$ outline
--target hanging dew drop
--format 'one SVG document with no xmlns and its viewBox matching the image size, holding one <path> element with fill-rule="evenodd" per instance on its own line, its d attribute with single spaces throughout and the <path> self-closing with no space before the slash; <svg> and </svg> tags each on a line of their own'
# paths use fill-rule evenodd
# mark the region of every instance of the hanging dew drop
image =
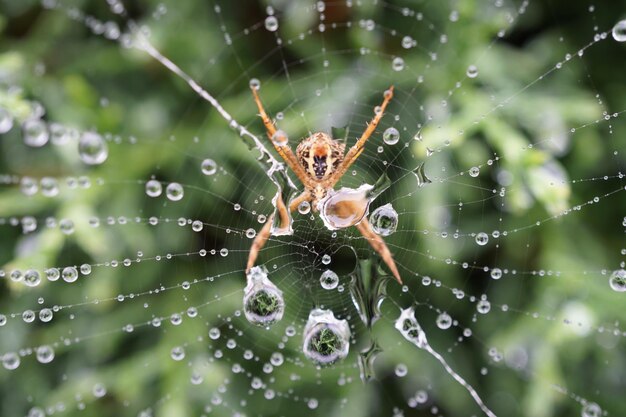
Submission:
<svg viewBox="0 0 626 417">
<path fill-rule="evenodd" d="M 162 193 L 162 185 L 159 181 L 155 180 L 150 180 L 146 182 L 145 189 L 147 195 L 154 198 L 160 196 Z"/>
<path fill-rule="evenodd" d="M 78 277 L 78 272 L 75 267 L 65 267 L 62 272 L 61 275 L 64 281 L 70 283 L 72 283 L 76 281 Z"/>
<path fill-rule="evenodd" d="M 198 232 L 202 231 L 203 227 L 203 223 L 201 221 L 197 220 L 194 220 L 192 224 L 192 230 L 196 232 Z"/>
<path fill-rule="evenodd" d="M 396 231 L 398 223 L 398 215 L 392 205 L 388 203 L 374 210 L 369 219 L 374 232 L 382 236 L 388 236 Z"/>
<path fill-rule="evenodd" d="M 402 71 L 405 67 L 405 63 L 402 57 L 397 57 L 393 59 L 392 64 L 392 69 L 395 71 Z"/>
<path fill-rule="evenodd" d="M 66 235 L 70 235 L 74 233 L 74 224 L 72 220 L 68 219 L 61 219 L 59 222 L 59 227 L 62 233 Z"/>
<path fill-rule="evenodd" d="M 38 271 L 34 270 L 27 270 L 24 274 L 24 282 L 27 286 L 31 287 L 35 287 L 39 285 L 41 281 L 41 277 Z"/>
<path fill-rule="evenodd" d="M 476 78 L 478 75 L 478 69 L 475 65 L 471 65 L 467 68 L 466 75 L 470 78 Z"/>
<path fill-rule="evenodd" d="M 491 278 L 495 280 L 497 280 L 501 278 L 502 276 L 502 270 L 499 268 L 493 268 L 490 273 Z"/>
<path fill-rule="evenodd" d="M 468 170 L 470 176 L 476 178 L 474 177 L 478 177 L 480 173 L 480 169 L 478 167 L 474 166 L 475 167 L 470 168 L 469 172 Z"/>
<path fill-rule="evenodd" d="M 185 351 L 183 347 L 177 346 L 178 347 L 174 347 L 171 351 L 171 355 L 172 359 L 176 361 L 180 361 L 184 359 L 185 357 Z"/>
<path fill-rule="evenodd" d="M 284 313 L 285 304 L 282 292 L 270 281 L 267 275 L 267 269 L 258 266 L 252 268 L 247 275 L 247 284 L 244 293 L 243 301 L 245 318 L 251 323 L 260 326 L 268 326 L 281 320 Z"/>
<path fill-rule="evenodd" d="M 78 145 L 79 156 L 83 162 L 89 165 L 99 165 L 106 161 L 108 154 L 108 147 L 106 142 L 100 134 L 93 132 L 84 132 L 81 136 Z"/>
<path fill-rule="evenodd" d="M 612 290 L 619 292 L 626 292 L 626 269 L 620 269 L 613 272 L 609 280 L 609 284 Z"/>
<path fill-rule="evenodd" d="M 343 359 L 348 355 L 349 351 L 350 331 L 347 320 L 337 320 L 331 310 L 314 309 L 310 312 L 308 320 L 304 329 L 303 352 L 308 359 L 320 366 L 327 366 Z"/>
<path fill-rule="evenodd" d="M 334 271 L 330 270 L 325 270 L 322 274 L 320 278 L 320 283 L 323 289 L 327 290 L 331 290 L 337 288 L 339 281 L 339 277 Z"/>
<path fill-rule="evenodd" d="M 182 199 L 184 195 L 184 190 L 181 184 L 175 182 L 169 183 L 166 188 L 166 195 L 169 200 L 174 201 L 178 201 Z"/>
<path fill-rule="evenodd" d="M 20 364 L 20 359 L 17 353 L 13 352 L 6 352 L 2 357 L 2 363 L 4 368 L 8 370 L 14 370 L 18 368 Z"/>
<path fill-rule="evenodd" d="M 215 161 L 207 158 L 202 161 L 201 165 L 201 169 L 203 174 L 209 176 L 213 175 L 216 173 L 217 169 L 217 165 Z"/>
<path fill-rule="evenodd" d="M 33 147 L 42 147 L 48 142 L 49 138 L 49 132 L 46 123 L 41 120 L 37 119 L 30 119 L 25 121 L 22 126 L 23 140 L 26 145 Z"/>
<path fill-rule="evenodd" d="M 383 141 L 388 145 L 394 145 L 398 143 L 400 136 L 399 132 L 396 128 L 392 127 L 388 127 L 383 133 Z"/>
<path fill-rule="evenodd" d="M 402 363 L 399 364 L 395 366 L 395 375 L 399 377 L 403 377 L 407 375 L 408 373 L 408 369 L 406 365 Z"/>
<path fill-rule="evenodd" d="M 46 364 L 52 362 L 55 356 L 55 353 L 52 347 L 48 345 L 43 345 L 36 348 L 36 357 L 39 362 L 43 364 Z"/>
<path fill-rule="evenodd" d="M 322 264 L 327 265 L 329 265 L 331 262 L 331 256 L 327 254 L 324 254 L 321 260 Z"/>
<path fill-rule="evenodd" d="M 251 78 L 249 82 L 249 87 L 253 89 L 258 91 L 259 90 L 261 85 L 260 80 L 259 80 L 256 78 Z"/>
<path fill-rule="evenodd" d="M 274 16 L 268 16 L 265 20 L 264 24 L 266 29 L 271 32 L 275 32 L 278 28 L 279 26 L 277 18 Z"/>
<path fill-rule="evenodd" d="M 612 31 L 612 35 L 615 40 L 619 42 L 626 42 L 626 20 L 621 20 L 613 27 Z"/>
<path fill-rule="evenodd" d="M 483 246 L 487 244 L 489 240 L 489 236 L 485 233 L 483 232 L 481 232 L 477 234 L 475 238 L 475 241 L 478 245 Z"/>
<path fill-rule="evenodd" d="M 443 330 L 448 329 L 450 328 L 452 324 L 452 319 L 451 317 L 448 313 L 444 312 L 440 314 L 439 314 L 436 320 L 436 324 L 439 328 Z"/>
<path fill-rule="evenodd" d="M 486 300 L 480 300 L 477 304 L 477 311 L 482 314 L 486 314 L 490 311 L 491 307 L 490 302 Z"/>
<path fill-rule="evenodd" d="M 288 142 L 288 138 L 287 134 L 283 131 L 281 130 L 277 130 L 272 136 L 271 141 L 277 146 L 286 146 Z"/>
</svg>

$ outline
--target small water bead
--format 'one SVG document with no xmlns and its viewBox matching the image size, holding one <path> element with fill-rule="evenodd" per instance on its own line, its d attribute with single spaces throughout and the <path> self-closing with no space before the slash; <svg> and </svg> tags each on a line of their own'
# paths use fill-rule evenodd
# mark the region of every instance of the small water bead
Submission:
<svg viewBox="0 0 626 417">
<path fill-rule="evenodd" d="M 154 197 L 152 198 L 159 197 L 162 193 L 162 184 L 158 181 L 153 179 L 146 182 L 145 187 L 146 194 L 150 197 Z"/>
<path fill-rule="evenodd" d="M 480 169 L 476 166 L 469 169 L 469 175 L 474 178 L 479 176 L 480 172 Z"/>
<path fill-rule="evenodd" d="M 256 78 L 252 78 L 249 82 L 249 87 L 255 90 L 259 90 L 261 85 L 260 81 Z"/>
<path fill-rule="evenodd" d="M 205 175 L 210 176 L 215 174 L 217 170 L 217 165 L 215 161 L 207 158 L 202 161 L 201 166 L 202 173 Z"/>
<path fill-rule="evenodd" d="M 491 305 L 489 301 L 485 300 L 480 300 L 477 304 L 477 311 L 482 314 L 486 314 L 490 311 L 491 307 Z"/>
<path fill-rule="evenodd" d="M 38 271 L 34 270 L 30 269 L 32 270 L 27 270 L 24 274 L 24 282 L 27 286 L 31 287 L 35 287 L 39 285 L 41 282 L 41 277 Z"/>
<path fill-rule="evenodd" d="M 19 367 L 20 363 L 20 358 L 17 353 L 13 352 L 6 352 L 2 357 L 2 363 L 4 368 L 8 370 L 14 370 Z"/>
<path fill-rule="evenodd" d="M 29 119 L 23 123 L 22 128 L 23 136 L 23 140 L 26 145 L 33 147 L 42 147 L 48 142 L 49 138 L 49 132 L 47 126 L 45 122 L 39 119 Z"/>
<path fill-rule="evenodd" d="M 501 278 L 502 276 L 502 270 L 499 268 L 493 268 L 490 273 L 492 279 L 497 280 Z"/>
<path fill-rule="evenodd" d="M 382 236 L 388 236 L 396 231 L 398 223 L 398 215 L 392 205 L 388 203 L 374 210 L 369 219 L 374 232 Z"/>
<path fill-rule="evenodd" d="M 59 194 L 59 188 L 58 183 L 56 179 L 51 177 L 43 177 L 40 181 L 40 186 L 41 192 L 44 196 L 49 197 L 53 197 Z"/>
<path fill-rule="evenodd" d="M 392 69 L 395 71 L 401 71 L 404 69 L 405 65 L 403 58 L 399 57 L 397 57 L 393 59 L 392 64 Z"/>
<path fill-rule="evenodd" d="M 220 254 L 222 257 L 226 257 L 227 256 L 229 252 L 228 249 L 224 248 L 223 248 L 220 250 Z"/>
<path fill-rule="evenodd" d="M 92 394 L 97 398 L 101 398 L 105 396 L 107 392 L 106 388 L 103 384 L 99 383 L 97 384 L 95 384 L 92 390 Z"/>
<path fill-rule="evenodd" d="M 394 127 L 388 127 L 383 133 L 383 141 L 388 145 L 394 145 L 398 143 L 400 136 L 400 134 L 398 130 Z"/>
<path fill-rule="evenodd" d="M 20 190 L 23 194 L 27 196 L 31 196 L 37 193 L 38 189 L 38 185 L 37 181 L 32 178 L 28 177 L 23 177 L 20 181 Z"/>
<path fill-rule="evenodd" d="M 283 131 L 279 129 L 272 135 L 271 139 L 275 146 L 286 146 L 288 142 L 288 138 L 287 134 Z"/>
<path fill-rule="evenodd" d="M 308 320 L 304 330 L 303 353 L 308 359 L 321 366 L 330 365 L 345 358 L 349 352 L 350 330 L 347 320 L 337 320 L 331 310 L 314 309 L 310 312 Z"/>
<path fill-rule="evenodd" d="M 613 272 L 609 280 L 610 288 L 617 292 L 626 292 L 626 269 L 620 269 Z"/>
<path fill-rule="evenodd" d="M 626 42 L 626 20 L 621 20 L 613 27 L 612 31 L 612 35 L 615 40 L 619 42 Z"/>
<path fill-rule="evenodd" d="M 74 233 L 74 224 L 71 220 L 67 219 L 61 219 L 59 223 L 59 227 L 62 233 L 66 235 L 70 235 L 70 234 Z"/>
<path fill-rule="evenodd" d="M 298 211 L 299 213 L 304 215 L 309 213 L 311 209 L 311 206 L 309 202 L 308 201 L 304 201 L 298 205 Z"/>
<path fill-rule="evenodd" d="M 182 199 L 184 195 L 184 190 L 181 184 L 175 182 L 169 183 L 166 188 L 166 195 L 169 200 L 174 201 L 178 201 Z"/>
<path fill-rule="evenodd" d="M 43 345 L 36 348 L 36 357 L 39 362 L 43 364 L 46 364 L 52 362 L 55 356 L 55 354 L 54 350 L 51 346 L 47 345 Z"/>
<path fill-rule="evenodd" d="M 250 239 L 252 239 L 256 236 L 256 232 L 255 229 L 251 228 L 248 228 L 246 231 L 246 237 Z"/>
<path fill-rule="evenodd" d="M 15 269 L 16 270 L 12 270 L 10 274 L 10 279 L 15 282 L 19 282 L 19 281 L 23 280 L 23 275 L 21 270 Z"/>
<path fill-rule="evenodd" d="M 12 129 L 13 125 L 13 118 L 11 114 L 6 110 L 4 108 L 0 108 L 0 134 L 3 134 L 7 132 Z"/>
<path fill-rule="evenodd" d="M 264 24 L 266 29 L 271 32 L 275 32 L 278 29 L 279 25 L 277 18 L 274 16 L 268 16 L 265 20 Z"/>
<path fill-rule="evenodd" d="M 172 359 L 176 361 L 180 361 L 184 359 L 185 357 L 185 351 L 183 347 L 179 346 L 175 347 L 171 350 L 171 355 Z"/>
<path fill-rule="evenodd" d="M 476 78 L 478 75 L 478 69 L 475 65 L 471 65 L 467 68 L 466 75 L 470 78 Z"/>
<path fill-rule="evenodd" d="M 58 280 L 60 276 L 60 272 L 59 269 L 55 268 L 50 268 L 45 271 L 46 277 L 49 281 L 56 281 Z"/>
<path fill-rule="evenodd" d="M 395 368 L 395 372 L 396 376 L 401 377 L 403 377 L 407 375 L 408 373 L 408 369 L 406 365 L 402 363 L 398 363 Z"/>
<path fill-rule="evenodd" d="M 83 275 L 88 275 L 91 273 L 92 269 L 91 265 L 85 263 L 80 266 L 80 273 Z"/>
<path fill-rule="evenodd" d="M 192 222 L 192 230 L 196 232 L 199 232 L 203 230 L 203 224 L 201 221 L 197 220 L 196 220 Z"/>
<path fill-rule="evenodd" d="M 220 329 L 216 327 L 214 327 L 210 329 L 208 334 L 209 334 L 210 339 L 215 340 L 219 339 L 219 338 L 221 334 Z"/>
<path fill-rule="evenodd" d="M 48 308 L 44 308 L 39 311 L 39 318 L 42 322 L 46 323 L 51 321 L 53 317 L 53 311 Z"/>
<path fill-rule="evenodd" d="M 475 238 L 475 241 L 478 245 L 483 246 L 487 244 L 489 240 L 489 236 L 485 233 L 483 232 L 481 232 L 477 234 Z"/>
<path fill-rule="evenodd" d="M 309 409 L 315 409 L 318 407 L 319 403 L 317 399 L 313 398 L 312 398 L 307 401 L 307 405 Z"/>
<path fill-rule="evenodd" d="M 440 314 L 439 314 L 436 320 L 436 324 L 439 328 L 444 330 L 450 328 L 452 324 L 452 319 L 451 317 L 448 313 L 444 312 Z"/>
<path fill-rule="evenodd" d="M 28 323 L 32 323 L 35 319 L 36 318 L 36 314 L 31 310 L 25 310 L 22 314 L 22 318 L 24 322 Z"/>
<path fill-rule="evenodd" d="M 402 39 L 401 44 L 403 48 L 408 49 L 409 49 L 414 46 L 414 40 L 409 36 L 404 36 Z"/>
<path fill-rule="evenodd" d="M 327 254 L 324 254 L 321 260 L 322 264 L 327 265 L 329 265 L 331 262 L 331 256 Z"/>
<path fill-rule="evenodd" d="M 338 285 L 339 281 L 339 277 L 334 271 L 330 270 L 326 270 L 321 274 L 320 281 L 321 286 L 326 290 L 330 290 L 335 289 Z"/>
<path fill-rule="evenodd" d="M 74 282 L 77 280 L 78 276 L 78 272 L 75 267 L 65 267 L 62 272 L 61 275 L 64 281 L 70 283 Z"/>
<path fill-rule="evenodd" d="M 78 152 L 80 157 L 83 162 L 89 165 L 99 165 L 106 161 L 108 154 L 108 147 L 105 140 L 100 134 L 93 132 L 83 132 L 79 140 L 78 147 Z"/>
<path fill-rule="evenodd" d="M 277 367 L 283 364 L 284 363 L 284 359 L 283 355 L 279 352 L 275 352 L 271 354 L 270 360 L 271 364 L 276 367 Z"/>
<path fill-rule="evenodd" d="M 594 403 L 586 403 L 583 407 L 581 413 L 581 417 L 601 417 L 603 414 L 601 407 L 598 404 Z"/>
</svg>

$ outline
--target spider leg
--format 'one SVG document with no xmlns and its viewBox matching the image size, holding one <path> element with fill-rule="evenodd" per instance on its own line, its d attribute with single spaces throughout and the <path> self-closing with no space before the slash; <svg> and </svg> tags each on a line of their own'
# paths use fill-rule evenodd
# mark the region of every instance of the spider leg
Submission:
<svg viewBox="0 0 626 417">
<path fill-rule="evenodd" d="M 350 148 L 337 168 L 327 180 L 327 186 L 332 187 L 336 184 L 349 168 L 358 158 L 364 149 L 366 142 L 375 130 L 383 116 L 387 106 L 393 96 L 393 84 L 384 94 L 384 100 L 380 106 L 380 111 L 376 113 L 364 132 L 354 145 Z"/>
<path fill-rule="evenodd" d="M 276 150 L 281 157 L 301 181 L 305 187 L 310 187 L 312 186 L 310 178 L 302 166 L 298 162 L 297 158 L 287 143 L 280 145 L 273 140 L 272 140 L 277 130 L 272 121 L 267 114 L 261 102 L 256 88 L 251 87 L 252 93 L 267 132 L 267 135 Z"/>
<path fill-rule="evenodd" d="M 401 284 L 403 284 L 394 260 L 389 250 L 382 237 L 372 231 L 371 227 L 366 217 L 364 217 L 361 222 L 356 225 L 360 233 L 367 239 L 370 244 L 380 255 L 391 271 L 395 279 Z"/>
<path fill-rule="evenodd" d="M 274 214 L 270 215 L 262 229 L 259 231 L 252 244 L 249 255 L 246 268 L 246 274 L 251 269 L 255 262 L 259 252 L 264 246 L 269 238 Z M 305 191 L 291 201 L 288 209 L 287 207 L 279 196 L 277 203 L 278 214 L 281 220 L 281 226 L 286 225 L 289 221 L 289 215 L 287 209 L 291 212 L 295 211 L 299 205 L 304 201 L 309 201 L 311 198 L 309 191 Z"/>
</svg>

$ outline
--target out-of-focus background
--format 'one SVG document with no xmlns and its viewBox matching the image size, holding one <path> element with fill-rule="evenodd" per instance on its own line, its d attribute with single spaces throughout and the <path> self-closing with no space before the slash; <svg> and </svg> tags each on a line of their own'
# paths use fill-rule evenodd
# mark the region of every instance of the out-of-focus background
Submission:
<svg viewBox="0 0 626 417">
<path fill-rule="evenodd" d="M 431 346 L 497 416 L 626 416 L 623 394 L 626 388 L 625 319 L 626 137 L 625 28 L 612 30 L 626 15 L 625 2 L 468 0 L 464 1 L 136 1 L 4 0 L 0 5 L 0 368 L 0 416 L 198 416 L 221 415 L 484 416 L 476 400 L 432 355 L 405 340 L 393 325 L 401 310 L 412 306 Z M 282 321 L 266 328 L 248 323 L 243 310 L 246 261 L 253 237 L 272 212 L 276 186 L 268 174 L 267 160 L 238 129 L 242 125 L 272 150 L 249 91 L 251 79 L 259 80 L 262 101 L 293 147 L 311 132 L 349 126 L 348 147 L 361 134 L 390 84 L 396 95 L 361 156 L 339 185 L 354 188 L 387 176 L 391 185 L 371 203 L 370 212 L 390 202 L 397 215 L 397 230 L 385 238 L 403 277 L 404 287 L 389 279 L 388 270 L 354 228 L 329 232 L 315 213 L 294 213 L 293 236 L 273 236 L 257 259 L 283 294 L 286 307 Z M 350 355 L 332 366 L 316 368 L 301 350 L 310 310 L 324 307 L 351 325 Z M 162 62 L 166 59 L 180 67 L 237 120 L 234 126 Z M 322 288 L 319 275 L 330 268 L 339 278 L 332 289 Z M 166 57 L 160 63 L 140 47 L 143 38 Z"/>
</svg>

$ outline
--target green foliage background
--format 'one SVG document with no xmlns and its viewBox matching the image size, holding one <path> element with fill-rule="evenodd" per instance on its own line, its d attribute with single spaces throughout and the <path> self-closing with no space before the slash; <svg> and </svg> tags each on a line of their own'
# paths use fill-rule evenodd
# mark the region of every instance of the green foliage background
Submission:
<svg viewBox="0 0 626 417">
<path fill-rule="evenodd" d="M 608 276 L 624 259 L 625 180 L 612 178 L 624 170 L 626 124 L 622 116 L 603 122 L 603 110 L 626 110 L 625 45 L 606 39 L 540 81 L 538 77 L 593 40 L 593 27 L 608 31 L 626 10 L 624 2 L 597 5 L 591 14 L 589 2 L 537 1 L 503 39 L 488 47 L 506 22 L 483 1 L 377 3 L 348 9 L 329 1 L 327 16 L 338 21 L 368 19 L 414 37 L 423 50 L 438 51 L 436 63 L 427 54 L 402 51 L 399 40 L 376 31 L 327 31 L 323 41 L 328 51 L 351 51 L 333 54 L 331 71 L 322 66 L 320 37 L 310 36 L 274 54 L 275 37 L 264 31 L 234 40 L 233 49 L 225 47 L 222 25 L 233 35 L 265 19 L 265 1 L 221 1 L 219 18 L 209 1 L 164 2 L 169 13 L 155 20 L 156 2 L 127 2 L 132 18 L 149 23 L 152 41 L 220 101 L 233 116 L 260 136 L 263 132 L 248 90 L 248 79 L 259 77 L 267 110 L 290 109 L 281 125 L 294 139 L 319 126 L 328 127 L 328 111 L 351 115 L 351 136 L 360 132 L 391 81 L 398 91 L 390 112 L 412 128 L 425 117 L 419 106 L 434 108 L 480 56 L 480 75 L 448 100 L 448 116 L 438 118 L 422 131 L 424 142 L 411 142 L 411 150 L 395 151 L 395 167 L 385 168 L 372 147 L 356 165 L 359 174 L 342 182 L 348 187 L 375 180 L 385 170 L 395 183 L 379 200 L 393 199 L 400 216 L 400 231 L 387 240 L 406 278 L 408 294 L 390 284 L 389 295 L 404 307 L 419 301 L 418 315 L 434 348 L 453 351 L 445 357 L 477 390 L 498 416 L 580 416 L 577 395 L 601 405 L 613 416 L 625 415 L 626 361 L 623 338 L 596 329 L 624 323 L 624 296 L 609 289 Z M 29 116 L 35 99 L 46 108 L 45 120 L 110 133 L 108 162 L 94 169 L 83 165 L 73 146 L 25 147 L 18 127 L 0 137 L 0 172 L 23 176 L 90 176 L 91 188 L 65 189 L 57 198 L 23 196 L 16 185 L 0 187 L 0 217 L 75 218 L 76 230 L 70 237 L 43 226 L 35 235 L 23 236 L 19 227 L 0 226 L 0 264 L 5 271 L 137 258 L 138 250 L 149 256 L 229 247 L 229 256 L 186 257 L 114 267 L 96 267 L 90 276 L 72 285 L 45 282 L 34 290 L 4 279 L 0 283 L 0 313 L 9 314 L 35 308 L 38 296 L 48 305 L 72 305 L 134 293 L 136 300 L 102 302 L 57 312 L 52 323 L 25 324 L 16 319 L 0 329 L 0 353 L 59 341 L 56 360 L 46 366 L 26 357 L 17 371 L 0 370 L 0 416 L 24 416 L 33 405 L 66 404 L 61 415 L 100 416 L 136 415 L 147 407 L 163 417 L 202 415 L 225 377 L 230 379 L 222 399 L 229 407 L 214 407 L 213 415 L 230 415 L 241 408 L 246 415 L 292 415 L 312 413 L 296 396 L 318 398 L 318 413 L 328 415 L 390 415 L 396 405 L 408 415 L 432 415 L 430 408 L 408 409 L 405 398 L 426 387 L 441 415 L 460 416 L 479 414 L 470 397 L 431 358 L 404 342 L 393 328 L 396 307 L 385 302 L 383 319 L 369 333 L 351 312 L 358 336 L 346 362 L 320 372 L 299 360 L 283 364 L 273 386 L 290 397 L 265 400 L 261 394 L 249 395 L 250 379 L 230 372 L 244 349 L 252 349 L 261 360 L 245 363 L 248 373 L 265 377 L 262 368 L 290 323 L 302 327 L 309 309 L 321 300 L 350 315 L 350 297 L 309 299 L 307 287 L 316 285 L 311 263 L 319 265 L 299 244 L 334 245 L 319 221 L 297 220 L 294 239 L 271 242 L 260 261 L 281 264 L 272 279 L 286 292 L 287 320 L 272 331 L 251 328 L 239 317 L 233 328 L 225 319 L 240 307 L 249 240 L 225 231 L 260 227 L 252 215 L 233 211 L 233 202 L 268 215 L 274 190 L 254 155 L 210 106 L 150 57 L 97 36 L 62 13 L 42 10 L 36 1 L 4 0 L 0 5 L 0 104 L 22 122 Z M 457 226 L 463 230 L 515 229 L 549 217 L 622 187 L 622 191 L 576 212 L 501 239 L 499 248 L 462 245 L 452 239 L 432 239 L 418 231 L 431 229 L 439 207 L 449 206 L 454 214 L 459 201 L 479 201 L 464 207 Z M 432 179 L 442 177 L 441 165 L 453 174 L 483 163 L 495 153 L 504 158 L 497 165 L 514 175 L 503 214 L 490 190 L 499 187 L 485 165 L 478 190 L 464 180 L 430 184 L 416 192 L 417 198 L 399 198 L 415 190 L 414 177 L 402 179 L 403 169 L 414 169 L 426 146 L 443 149 L 425 167 Z M 468 294 L 488 294 L 493 312 L 473 323 L 475 304 L 458 301 L 446 291 L 421 285 L 407 270 L 428 275 Z M 190 185 L 182 202 L 147 199 L 141 182 L 152 176 Z M 562 271 L 559 276 L 518 275 L 491 282 L 483 272 L 445 263 L 446 258 L 527 271 Z M 481 376 L 491 345 L 512 353 L 521 346 L 528 355 L 528 366 L 517 372 L 500 363 Z M 313 23 L 288 2 L 277 2 L 283 39 L 294 38 Z M 376 379 L 365 385 L 359 381 L 356 352 L 368 345 L 371 336 L 384 350 L 376 362 Z M 136 217 L 200 218 L 209 224 L 201 234 L 183 233 L 175 221 L 155 227 L 131 221 Z M 475 337 L 456 345 L 462 330 L 438 331 L 434 325 L 435 312 L 429 305 L 444 310 L 472 329 Z M 403 55 L 408 68 L 425 69 L 425 83 L 391 74 L 388 56 Z M 449 37 L 445 46 L 428 26 L 398 18 L 404 5 L 419 10 Z M 199 318 L 156 328 L 142 323 L 201 305 Z M 240 330 L 237 349 L 207 345 L 208 329 L 216 325 L 227 335 Z M 67 2 L 94 16 L 110 18 L 106 1 Z M 128 216 L 130 225 L 91 228 L 89 217 Z M 215 177 L 202 177 L 198 165 L 209 156 L 224 169 Z M 341 98 L 343 76 L 355 81 L 357 106 Z M 142 293 L 205 277 L 215 277 L 184 290 Z M 570 137 L 565 150 L 548 145 L 528 147 L 546 137 Z M 584 334 L 562 320 L 582 317 L 596 327 Z M 286 342 L 285 356 L 299 358 L 300 334 Z M 345 274 L 354 259 L 338 251 L 334 265 Z M 172 347 L 185 344 L 186 360 L 178 363 L 169 358 Z M 93 402 L 92 388 L 99 382 L 107 387 L 107 397 Z M 337 90 L 318 98 L 322 74 Z M 392 373 L 398 361 L 408 365 L 409 375 L 400 379 Z M 188 383 L 193 369 L 203 374 L 203 385 Z M 354 240 L 360 256 L 370 258 L 366 243 Z M 296 113 L 306 110 L 311 126 L 304 126 Z M 572 182 L 558 180 L 601 178 L 607 174 L 611 180 Z M 499 103 L 512 96 L 516 98 L 482 120 Z M 459 10 L 459 22 L 449 22 L 450 10 Z M 293 64 L 287 81 L 282 60 Z M 223 349 L 224 358 L 212 360 L 216 348 Z M 377 53 L 358 56 L 364 45 Z M 136 325 L 132 332 L 119 331 L 130 322 Z M 592 123 L 570 135 L 570 128 Z M 388 116 L 381 127 L 394 123 Z"/>
</svg>

